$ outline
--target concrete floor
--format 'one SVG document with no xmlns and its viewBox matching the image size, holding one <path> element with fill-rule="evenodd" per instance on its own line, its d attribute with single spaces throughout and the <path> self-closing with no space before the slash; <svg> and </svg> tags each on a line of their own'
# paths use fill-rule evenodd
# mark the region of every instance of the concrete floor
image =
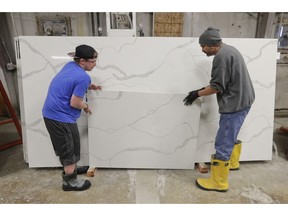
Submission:
<svg viewBox="0 0 288 216">
<path fill-rule="evenodd" d="M 97 169 L 95 177 L 80 176 L 91 181 L 92 185 L 89 190 L 80 192 L 65 192 L 61 190 L 62 181 L 60 168 L 29 168 L 23 158 L 22 145 L 15 146 L 6 150 L 0 151 L 0 204 L 25 204 L 29 203 L 36 204 L 107 204 L 189 204 L 288 204 L 288 168 L 287 155 L 288 149 L 288 134 L 276 130 L 282 125 L 288 126 L 288 111 L 275 113 L 275 124 L 273 156 L 272 161 L 248 162 L 242 162 L 240 170 L 236 171 L 231 171 L 229 175 L 229 191 L 225 193 L 203 191 L 197 188 L 195 184 L 195 179 L 199 177 L 208 177 L 210 174 L 202 174 L 197 170 L 145 170 L 123 169 Z M 7 125 L 0 125 L 0 131 L 1 143 L 7 135 L 11 139 L 16 133 L 13 128 Z"/>
</svg>

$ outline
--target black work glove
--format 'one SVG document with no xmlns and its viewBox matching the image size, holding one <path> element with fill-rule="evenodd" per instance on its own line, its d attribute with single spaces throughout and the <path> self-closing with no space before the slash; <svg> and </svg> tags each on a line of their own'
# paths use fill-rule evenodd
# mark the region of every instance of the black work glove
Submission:
<svg viewBox="0 0 288 216">
<path fill-rule="evenodd" d="M 199 91 L 205 89 L 205 87 L 202 88 L 197 90 L 191 91 L 187 94 L 189 95 L 187 96 L 183 99 L 184 105 L 188 106 L 192 105 L 193 102 L 199 97 L 198 92 Z"/>
</svg>

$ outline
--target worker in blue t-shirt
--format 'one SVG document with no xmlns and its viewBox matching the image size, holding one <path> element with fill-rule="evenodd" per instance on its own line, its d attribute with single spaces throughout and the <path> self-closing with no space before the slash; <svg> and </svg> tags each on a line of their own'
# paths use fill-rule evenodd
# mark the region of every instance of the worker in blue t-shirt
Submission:
<svg viewBox="0 0 288 216">
<path fill-rule="evenodd" d="M 219 128 L 216 135 L 215 146 L 216 152 L 211 159 L 211 174 L 209 179 L 201 178 L 196 180 L 196 185 L 200 188 L 206 190 L 221 191 L 219 192 L 227 191 L 229 187 L 228 178 L 229 170 L 234 170 L 239 169 L 239 159 L 241 151 L 241 141 L 237 140 L 237 136 L 250 109 L 255 99 L 255 94 L 253 85 L 251 80 L 243 57 L 239 51 L 234 47 L 223 43 L 217 28 L 210 27 L 202 33 L 199 38 L 199 43 L 202 47 L 202 51 L 208 56 L 214 56 L 212 67 L 211 77 L 209 85 L 200 89 L 189 92 L 188 96 L 183 100 L 185 105 L 191 105 L 198 97 L 216 94 L 220 115 Z"/>
<path fill-rule="evenodd" d="M 80 159 L 80 137 L 78 127 L 76 122 L 79 117 L 82 109 L 86 113 L 92 114 L 88 104 L 83 101 L 83 99 L 88 89 L 91 90 L 102 90 L 101 86 L 96 86 L 95 84 L 91 84 L 91 79 L 86 71 L 91 71 L 95 67 L 98 54 L 96 50 L 90 46 L 84 44 L 77 46 L 75 52 L 68 53 L 69 56 L 74 57 L 74 61 L 67 62 L 58 74 L 57 73 L 50 83 L 47 95 L 42 111 L 45 124 L 50 136 L 54 150 L 64 168 L 62 175 L 63 181 L 62 189 L 65 191 L 80 191 L 88 189 L 91 185 L 90 181 L 77 178 L 77 163 Z"/>
</svg>

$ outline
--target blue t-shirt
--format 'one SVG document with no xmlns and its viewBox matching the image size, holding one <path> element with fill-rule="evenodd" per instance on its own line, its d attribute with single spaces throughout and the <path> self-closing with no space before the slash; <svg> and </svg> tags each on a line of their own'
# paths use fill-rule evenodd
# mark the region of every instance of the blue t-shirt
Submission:
<svg viewBox="0 0 288 216">
<path fill-rule="evenodd" d="M 52 80 L 49 86 L 48 92 L 42 111 L 42 115 L 47 118 L 58 121 L 66 123 L 75 123 L 80 116 L 81 110 L 74 108 L 70 106 L 70 102 L 72 95 L 74 95 L 83 98 L 87 90 L 91 83 L 91 79 L 87 72 L 76 63 L 72 61 L 66 64 L 62 69 Z"/>
</svg>

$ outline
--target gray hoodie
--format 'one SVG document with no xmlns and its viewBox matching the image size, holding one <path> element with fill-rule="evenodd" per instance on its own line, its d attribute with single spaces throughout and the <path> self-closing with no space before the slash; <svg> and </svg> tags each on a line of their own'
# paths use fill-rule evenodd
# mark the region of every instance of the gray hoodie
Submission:
<svg viewBox="0 0 288 216">
<path fill-rule="evenodd" d="M 252 82 L 249 75 L 244 59 L 240 52 L 234 47 L 226 44 L 222 44 L 220 50 L 216 54 L 213 61 L 210 84 L 212 88 L 221 91 L 217 95 L 217 99 L 219 107 L 219 113 L 226 113 L 237 112 L 251 106 L 255 99 L 255 94 Z"/>
</svg>

